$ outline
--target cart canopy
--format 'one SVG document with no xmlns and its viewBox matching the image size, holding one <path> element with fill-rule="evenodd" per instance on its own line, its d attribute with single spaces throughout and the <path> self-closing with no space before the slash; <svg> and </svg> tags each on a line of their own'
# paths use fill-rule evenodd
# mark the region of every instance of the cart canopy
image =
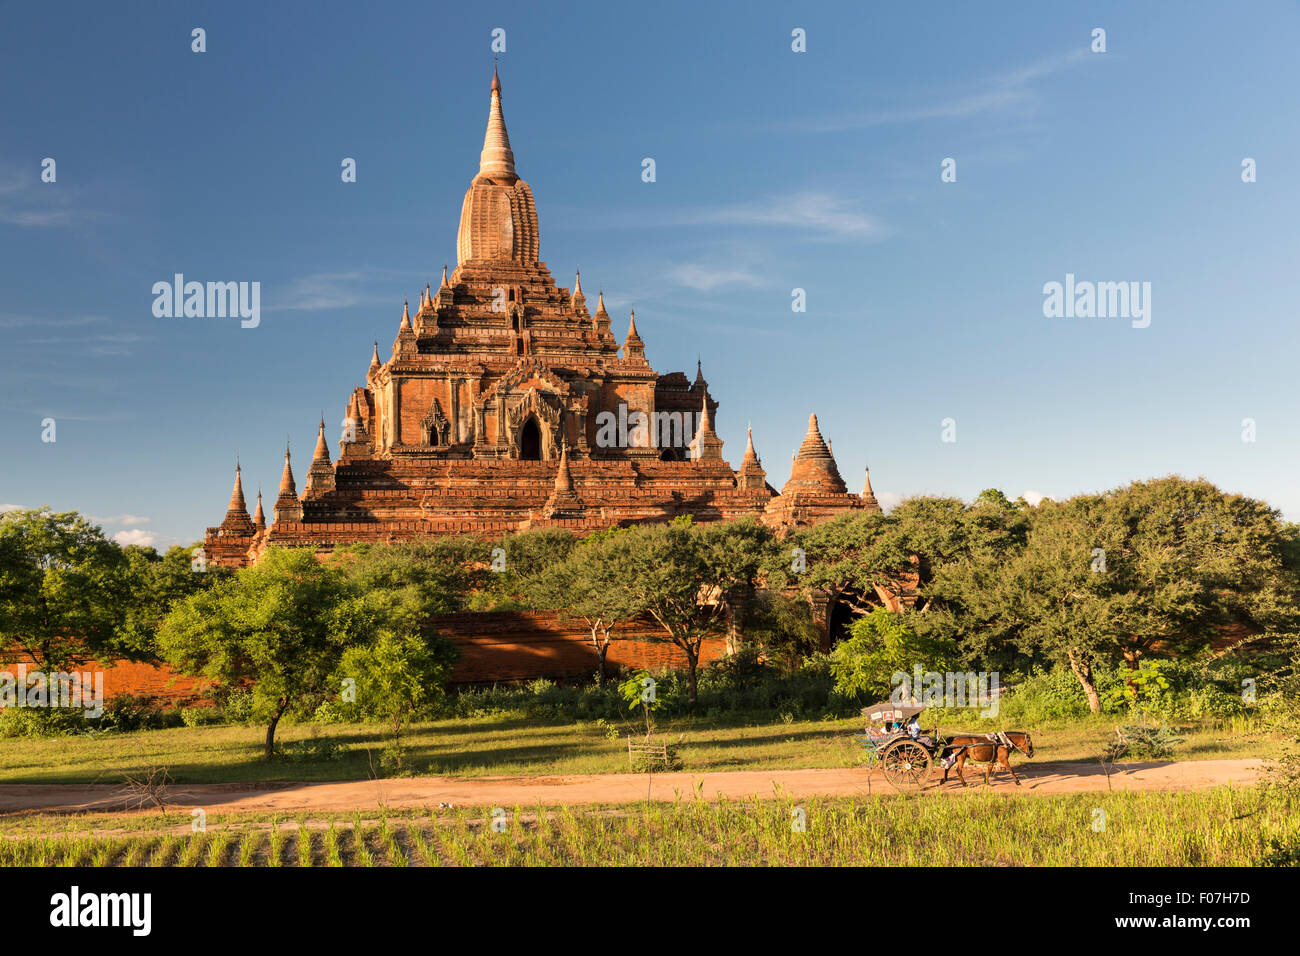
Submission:
<svg viewBox="0 0 1300 956">
<path fill-rule="evenodd" d="M 862 709 L 861 713 L 869 721 L 905 721 L 920 714 L 926 709 L 924 705 L 912 703 L 906 704 L 887 702 L 882 702 Z"/>
</svg>

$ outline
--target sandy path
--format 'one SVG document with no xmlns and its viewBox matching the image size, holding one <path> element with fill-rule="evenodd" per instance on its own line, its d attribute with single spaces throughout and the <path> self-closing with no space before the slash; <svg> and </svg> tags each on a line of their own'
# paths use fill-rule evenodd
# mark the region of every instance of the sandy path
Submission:
<svg viewBox="0 0 1300 956">
<path fill-rule="evenodd" d="M 657 774 L 653 775 L 611 774 L 544 777 L 417 778 L 329 783 L 175 785 L 168 789 L 167 802 L 170 807 L 203 807 L 209 812 L 256 811 L 354 810 L 376 808 L 380 803 L 393 808 L 418 808 L 446 803 L 455 806 L 504 806 L 547 804 L 632 803 L 650 798 L 661 801 L 688 799 L 703 783 L 701 794 L 706 799 L 775 796 L 777 787 L 785 797 L 881 795 L 894 792 L 878 773 L 852 768 Z M 1112 769 L 1108 786 L 1114 790 L 1199 790 L 1227 784 L 1248 785 L 1258 780 L 1263 761 L 1236 759 L 1122 764 Z M 0 812 L 109 810 L 136 809 L 121 786 L 114 785 L 0 785 Z M 1021 764 L 1015 768 L 1024 783 L 1019 792 L 1057 794 L 1108 790 L 1107 778 L 1098 763 Z M 954 776 L 940 792 L 933 783 L 928 791 L 949 794 L 982 792 L 982 775 L 968 772 L 969 787 L 962 789 Z M 1002 792 L 1017 789 L 1004 772 L 992 787 Z"/>
</svg>

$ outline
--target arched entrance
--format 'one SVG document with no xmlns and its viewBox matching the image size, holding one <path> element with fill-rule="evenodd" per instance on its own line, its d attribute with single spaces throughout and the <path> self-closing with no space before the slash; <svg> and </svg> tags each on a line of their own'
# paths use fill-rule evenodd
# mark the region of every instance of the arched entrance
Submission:
<svg viewBox="0 0 1300 956">
<path fill-rule="evenodd" d="M 539 461 L 543 458 L 541 452 L 542 446 L 540 429 L 535 418 L 530 418 L 521 428 L 519 442 L 521 460 Z"/>
</svg>

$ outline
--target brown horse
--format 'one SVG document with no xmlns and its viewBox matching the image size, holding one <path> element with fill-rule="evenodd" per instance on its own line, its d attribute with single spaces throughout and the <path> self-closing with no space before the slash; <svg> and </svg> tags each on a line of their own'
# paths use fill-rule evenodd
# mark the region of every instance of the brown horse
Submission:
<svg viewBox="0 0 1300 956">
<path fill-rule="evenodd" d="M 966 759 L 989 764 L 986 770 L 986 785 L 990 784 L 992 775 L 1000 764 L 1010 773 L 1017 786 L 1022 785 L 1009 764 L 1009 757 L 1012 750 L 1018 751 L 1028 758 L 1034 757 L 1034 748 L 1029 734 L 1022 732 L 1004 732 L 1001 736 L 1011 743 L 1010 748 L 1004 742 L 981 735 L 958 735 L 947 739 L 944 751 L 945 755 L 956 754 L 954 765 L 963 786 L 967 786 L 963 771 Z M 947 781 L 950 768 L 944 770 L 943 783 Z"/>
</svg>

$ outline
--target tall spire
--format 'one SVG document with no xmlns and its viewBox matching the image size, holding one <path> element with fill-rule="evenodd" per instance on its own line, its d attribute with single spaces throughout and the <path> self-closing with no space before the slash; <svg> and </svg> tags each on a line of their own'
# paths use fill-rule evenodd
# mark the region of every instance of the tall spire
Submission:
<svg viewBox="0 0 1300 956">
<path fill-rule="evenodd" d="M 404 300 L 404 308 L 400 326 L 400 331 L 413 331 L 411 320 L 409 313 L 409 302 Z"/>
<path fill-rule="evenodd" d="M 286 441 L 285 462 L 279 488 L 279 493 L 274 508 L 275 520 L 277 524 L 284 522 L 295 523 L 302 521 L 303 512 L 301 503 L 297 495 L 296 486 L 292 472 L 289 445 Z"/>
<path fill-rule="evenodd" d="M 446 263 L 444 263 L 442 273 L 440 289 L 444 289 L 449 287 L 448 272 L 448 268 Z"/>
<path fill-rule="evenodd" d="M 864 507 L 869 511 L 881 512 L 883 510 L 880 505 L 874 493 L 871 483 L 869 468 L 868 466 L 865 470 L 864 488 L 861 497 Z"/>
<path fill-rule="evenodd" d="M 540 512 L 542 517 L 549 520 L 581 517 L 585 510 L 582 500 L 575 491 L 569 465 L 567 450 L 567 441 L 562 441 L 560 459 L 553 491 L 544 504 Z"/>
<path fill-rule="evenodd" d="M 296 486 L 291 466 L 291 459 L 289 446 L 286 442 L 286 449 L 284 459 L 285 462 L 279 487 L 280 498 L 287 494 L 296 498 Z"/>
<path fill-rule="evenodd" d="M 479 176 L 495 180 L 500 179 L 510 182 L 517 178 L 514 163 L 514 155 L 511 149 L 501 105 L 501 85 L 495 63 L 494 65 L 489 117 L 480 162 Z"/>
<path fill-rule="evenodd" d="M 322 415 L 312 462 L 309 468 L 304 493 L 305 498 L 314 497 L 335 489 L 335 474 L 325 434 L 325 423 Z"/>
<path fill-rule="evenodd" d="M 266 527 L 266 523 L 262 499 L 262 494 L 259 488 L 257 496 L 257 501 L 256 510 L 253 518 L 254 526 L 257 531 L 263 531 Z"/>
<path fill-rule="evenodd" d="M 325 435 L 325 424 L 323 414 L 319 423 L 318 436 L 313 456 L 314 461 L 324 460 L 328 463 L 330 460 L 330 455 L 327 441 Z"/>
<path fill-rule="evenodd" d="M 226 515 L 220 527 L 221 534 L 238 536 L 253 534 L 254 526 L 248 515 L 242 485 L 241 468 L 237 459 L 236 472 L 231 497 Z"/>
<path fill-rule="evenodd" d="M 696 434 L 690 445 L 690 449 L 695 460 L 722 460 L 721 449 L 724 443 L 715 433 L 712 424 L 707 392 L 703 398 L 701 414 Z"/>
<path fill-rule="evenodd" d="M 381 366 L 381 364 L 377 347 L 377 339 L 374 343 L 374 349 L 371 362 L 369 368 L 369 373 L 372 374 L 376 372 Z"/>
<path fill-rule="evenodd" d="M 638 334 L 635 323 L 634 309 L 631 313 L 628 331 L 623 348 L 623 355 L 624 361 L 638 362 L 644 364 L 646 361 L 645 356 L 644 343 Z"/>
<path fill-rule="evenodd" d="M 571 492 L 573 487 L 567 451 L 567 441 L 562 441 L 562 452 L 557 473 L 554 491 L 558 492 Z"/>
<path fill-rule="evenodd" d="M 241 470 L 240 463 L 237 461 L 236 471 L 232 493 L 227 511 L 246 512 L 246 503 L 242 487 Z"/>
<path fill-rule="evenodd" d="M 747 430 L 747 444 L 741 466 L 737 473 L 737 487 L 742 490 L 753 491 L 764 491 L 766 487 L 766 475 L 759 461 L 754 448 L 752 434 L 752 425 Z"/>
</svg>

